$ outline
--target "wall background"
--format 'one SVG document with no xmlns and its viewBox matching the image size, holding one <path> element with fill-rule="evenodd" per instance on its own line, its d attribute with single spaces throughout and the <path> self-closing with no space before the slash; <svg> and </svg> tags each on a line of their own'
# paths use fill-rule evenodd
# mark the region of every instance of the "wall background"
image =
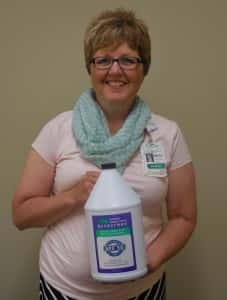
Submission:
<svg viewBox="0 0 227 300">
<path fill-rule="evenodd" d="M 196 167 L 197 176 L 199 217 L 196 232 L 187 247 L 168 264 L 168 286 L 169 300 L 181 299 L 188 300 L 215 300 L 227 294 L 226 275 L 227 262 L 226 257 L 227 250 L 226 235 L 227 220 L 226 181 L 227 161 L 225 156 L 227 149 L 226 127 L 227 97 L 226 77 L 227 63 L 227 33 L 226 2 L 221 0 L 212 1 L 208 0 L 186 1 L 177 0 L 167 1 L 135 1 L 125 1 L 124 7 L 133 8 L 146 22 L 150 28 L 153 46 L 152 55 L 153 62 L 151 71 L 146 79 L 140 94 L 149 101 L 154 111 L 177 121 L 186 135 Z M 0 281 L 1 299 L 8 300 L 37 299 L 38 253 L 41 230 L 28 230 L 20 233 L 13 226 L 11 220 L 11 199 L 16 187 L 16 183 L 31 143 L 44 123 L 58 113 L 72 108 L 75 100 L 85 88 L 89 87 L 89 80 L 84 67 L 82 40 L 85 28 L 92 17 L 102 9 L 122 6 L 122 0 L 109 1 L 41 0 L 0 0 L 0 99 L 1 103 L 0 116 L 1 155 L 0 160 L 1 197 L 0 202 L 0 236 L 1 240 L 0 253 Z"/>
</svg>

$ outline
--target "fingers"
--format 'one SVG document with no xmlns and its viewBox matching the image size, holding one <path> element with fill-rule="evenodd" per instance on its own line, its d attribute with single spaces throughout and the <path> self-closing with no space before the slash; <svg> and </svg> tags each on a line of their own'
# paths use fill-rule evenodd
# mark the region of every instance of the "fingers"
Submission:
<svg viewBox="0 0 227 300">
<path fill-rule="evenodd" d="M 88 193 L 90 194 L 91 190 L 92 190 L 98 178 L 100 173 L 98 172 L 92 171 L 90 171 L 86 173 L 83 177 L 83 182 L 86 188 Z"/>
<path fill-rule="evenodd" d="M 67 191 L 67 195 L 70 196 L 67 198 L 70 203 L 73 206 L 71 207 L 76 207 L 79 205 L 84 205 L 84 204 L 87 200 L 94 186 L 95 185 L 100 174 L 100 172 L 93 171 L 89 171 L 85 173 L 80 179 L 71 189 Z"/>
<path fill-rule="evenodd" d="M 88 173 L 87 171 L 85 175 L 84 175 L 87 180 L 91 183 L 95 184 L 100 174 L 99 172 L 93 171 L 89 171 Z"/>
<path fill-rule="evenodd" d="M 97 179 L 99 177 L 100 173 L 101 172 L 93 171 L 89 171 L 85 173 L 85 176 L 92 177 Z"/>
<path fill-rule="evenodd" d="M 78 200 L 81 204 L 82 203 L 86 202 L 97 180 L 100 174 L 100 172 L 92 171 L 88 171 L 82 176 L 80 180 L 75 186 L 72 190 L 73 190 L 73 194 L 75 195 L 75 203 L 78 203 Z"/>
</svg>

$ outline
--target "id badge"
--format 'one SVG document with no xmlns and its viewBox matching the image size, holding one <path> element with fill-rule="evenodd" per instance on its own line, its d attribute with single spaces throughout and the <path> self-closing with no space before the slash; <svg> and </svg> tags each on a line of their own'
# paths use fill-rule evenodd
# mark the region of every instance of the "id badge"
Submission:
<svg viewBox="0 0 227 300">
<path fill-rule="evenodd" d="M 148 141 L 143 144 L 141 148 L 141 154 L 143 162 L 145 173 L 146 175 L 150 176 L 159 177 L 163 177 L 167 176 L 167 170 L 165 154 L 164 149 L 161 143 L 157 143 L 150 141 Z"/>
</svg>

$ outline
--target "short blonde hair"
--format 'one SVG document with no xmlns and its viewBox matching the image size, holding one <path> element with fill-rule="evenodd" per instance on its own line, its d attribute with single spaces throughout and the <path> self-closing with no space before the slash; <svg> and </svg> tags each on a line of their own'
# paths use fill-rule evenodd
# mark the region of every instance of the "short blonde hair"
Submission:
<svg viewBox="0 0 227 300">
<path fill-rule="evenodd" d="M 123 42 L 127 42 L 130 48 L 137 51 L 141 58 L 143 62 L 144 72 L 144 76 L 148 73 L 151 62 L 151 43 L 150 38 L 147 27 L 144 22 L 136 17 L 134 12 L 130 10 L 119 8 L 120 9 L 110 10 L 104 11 L 97 16 L 90 24 L 87 29 L 85 33 L 84 42 L 84 51 L 86 66 L 88 73 L 90 73 L 90 66 L 91 60 L 96 51 L 102 48 L 113 46 L 117 46 Z"/>
</svg>

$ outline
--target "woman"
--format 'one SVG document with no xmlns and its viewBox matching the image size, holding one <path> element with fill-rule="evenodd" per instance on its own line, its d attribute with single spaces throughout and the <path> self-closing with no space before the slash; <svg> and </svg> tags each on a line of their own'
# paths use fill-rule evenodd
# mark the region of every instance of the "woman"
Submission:
<svg viewBox="0 0 227 300">
<path fill-rule="evenodd" d="M 86 65 L 93 87 L 81 95 L 72 111 L 62 113 L 46 124 L 33 143 L 13 201 L 13 217 L 15 225 L 20 229 L 35 227 L 47 227 L 42 239 L 40 253 L 40 299 L 79 299 L 83 300 L 118 299 L 165 299 L 165 281 L 164 264 L 184 246 L 193 232 L 196 221 L 196 208 L 194 174 L 191 158 L 183 137 L 176 123 L 150 112 L 148 107 L 137 94 L 150 65 L 150 41 L 147 26 L 130 11 L 119 9 L 103 12 L 91 23 L 86 32 L 84 45 Z M 115 284 L 106 284 L 93 280 L 90 275 L 88 260 L 88 251 L 83 207 L 100 173 L 100 165 L 105 162 L 117 162 L 117 167 L 125 179 L 140 196 L 142 201 L 148 272 L 144 277 L 133 281 Z M 168 222 L 164 225 L 162 205 L 166 203 Z"/>
</svg>

